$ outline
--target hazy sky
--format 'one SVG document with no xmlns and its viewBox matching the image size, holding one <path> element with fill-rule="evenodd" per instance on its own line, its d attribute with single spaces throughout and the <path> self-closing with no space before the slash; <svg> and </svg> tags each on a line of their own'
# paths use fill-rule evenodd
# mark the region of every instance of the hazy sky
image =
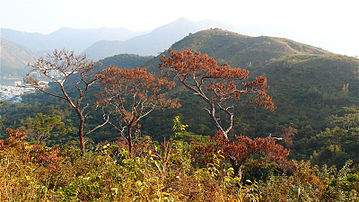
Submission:
<svg viewBox="0 0 359 202">
<path fill-rule="evenodd" d="M 33 32 L 50 33 L 62 27 L 81 28 L 88 28 L 109 27 L 113 28 L 124 27 L 137 31 L 149 30 L 183 17 L 196 21 L 207 19 L 219 21 L 234 25 L 256 25 L 257 34 L 269 35 L 274 34 L 281 37 L 287 37 L 298 41 L 312 44 L 339 53 L 351 55 L 359 55 L 359 0 L 236 0 L 180 0 L 174 1 L 168 0 L 51 0 L 0 0 L 0 19 L 1 27 Z"/>
</svg>

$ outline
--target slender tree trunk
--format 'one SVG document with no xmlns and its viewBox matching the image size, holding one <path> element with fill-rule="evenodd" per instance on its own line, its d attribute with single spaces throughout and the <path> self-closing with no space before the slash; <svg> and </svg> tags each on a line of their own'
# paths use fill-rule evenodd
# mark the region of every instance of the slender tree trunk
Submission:
<svg viewBox="0 0 359 202">
<path fill-rule="evenodd" d="M 132 133 L 131 135 L 132 127 L 130 126 L 128 126 L 128 134 L 127 138 L 129 147 L 129 155 L 132 156 L 132 145 L 133 147 L 132 140 Z"/>
<path fill-rule="evenodd" d="M 237 158 L 233 156 L 230 156 L 230 160 L 232 167 L 234 170 L 234 175 L 237 176 L 238 176 L 241 166 L 241 162 L 240 164 L 239 160 L 235 159 Z"/>
<path fill-rule="evenodd" d="M 79 128 L 79 132 L 78 136 L 79 134 L 80 146 L 81 152 L 81 156 L 83 156 L 85 152 L 85 148 L 84 135 L 84 118 L 80 113 L 79 116 L 80 121 Z"/>
<path fill-rule="evenodd" d="M 238 182 L 236 182 L 236 186 L 239 187 L 240 187 L 240 186 L 242 179 L 242 171 L 241 164 L 239 160 L 237 160 L 237 158 L 233 156 L 229 156 L 230 162 L 234 171 L 234 176 L 239 178 L 241 180 Z"/>
</svg>

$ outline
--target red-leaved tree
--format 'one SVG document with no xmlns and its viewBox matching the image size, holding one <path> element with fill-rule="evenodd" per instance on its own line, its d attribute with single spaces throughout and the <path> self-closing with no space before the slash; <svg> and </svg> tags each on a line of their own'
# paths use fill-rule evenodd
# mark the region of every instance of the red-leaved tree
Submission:
<svg viewBox="0 0 359 202">
<path fill-rule="evenodd" d="M 267 94 L 266 90 L 268 87 L 267 82 L 267 78 L 261 76 L 256 78 L 252 81 L 243 81 L 248 78 L 249 71 L 241 68 L 234 68 L 227 64 L 219 65 L 215 59 L 206 55 L 200 55 L 200 52 L 194 52 L 190 49 L 176 52 L 171 49 L 169 50 L 170 56 L 168 57 L 162 54 L 161 62 L 159 66 L 160 70 L 167 70 L 166 73 L 174 75 L 184 86 L 192 91 L 203 99 L 209 106 L 205 108 L 218 130 L 224 135 L 225 139 L 228 139 L 228 133 L 233 129 L 234 116 L 233 109 L 234 101 L 240 100 L 241 96 L 244 95 L 251 94 L 255 96 L 253 103 L 257 105 L 263 105 L 265 109 L 273 110 L 277 107 L 275 107 L 271 97 Z M 218 114 L 222 111 L 229 116 L 229 125 L 226 127 L 221 123 Z"/>
<path fill-rule="evenodd" d="M 104 70 L 98 75 L 101 83 L 104 87 L 104 92 L 100 101 L 104 104 L 104 114 L 111 114 L 111 120 L 108 122 L 119 131 L 123 137 L 126 137 L 128 144 L 130 153 L 132 152 L 133 142 L 133 129 L 141 119 L 149 114 L 154 110 L 160 108 L 169 108 L 180 107 L 180 105 L 177 101 L 177 99 L 170 99 L 164 94 L 175 86 L 175 82 L 169 82 L 166 77 L 158 78 L 147 72 L 145 68 L 128 69 L 111 66 Z M 127 135 L 124 134 L 127 128 Z"/>
<path fill-rule="evenodd" d="M 229 160 L 234 170 L 234 174 L 238 175 L 242 165 L 249 159 L 256 155 L 264 157 L 279 164 L 283 163 L 287 163 L 286 158 L 289 154 L 289 150 L 285 149 L 282 145 L 277 144 L 275 139 L 270 137 L 264 138 L 258 138 L 252 139 L 248 137 L 242 135 L 238 136 L 236 135 L 234 140 L 227 139 L 218 131 L 215 137 L 209 137 L 207 144 L 199 144 L 193 143 L 191 154 L 197 163 L 204 165 L 211 163 L 213 153 L 223 152 L 224 157 Z"/>
<path fill-rule="evenodd" d="M 9 152 L 14 156 L 14 151 L 16 156 L 21 157 L 23 163 L 31 162 L 40 166 L 49 167 L 52 171 L 57 172 L 57 166 L 61 159 L 60 156 L 59 146 L 49 147 L 44 146 L 36 144 L 30 145 L 25 141 L 23 140 L 26 135 L 26 133 L 22 131 L 9 128 L 6 129 L 9 135 L 6 139 L 0 141 L 0 159 Z"/>
</svg>

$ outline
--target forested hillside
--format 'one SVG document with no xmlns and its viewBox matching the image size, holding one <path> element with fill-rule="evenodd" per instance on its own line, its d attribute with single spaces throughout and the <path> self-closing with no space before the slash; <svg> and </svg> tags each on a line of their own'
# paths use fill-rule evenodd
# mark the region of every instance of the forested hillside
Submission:
<svg viewBox="0 0 359 202">
<path fill-rule="evenodd" d="M 289 126 L 295 127 L 298 131 L 295 139 L 303 141 L 310 136 L 318 133 L 328 127 L 327 117 L 338 113 L 344 107 L 358 106 L 359 100 L 359 81 L 358 77 L 359 67 L 359 60 L 352 57 L 337 55 L 321 49 L 286 39 L 270 37 L 250 37 L 218 29 L 211 29 L 192 34 L 172 45 L 171 49 L 178 50 L 190 48 L 215 58 L 221 63 L 225 63 L 250 70 L 249 79 L 260 75 L 268 77 L 269 90 L 278 109 L 272 112 L 267 112 L 255 107 L 250 107 L 245 98 L 237 108 L 237 117 L 238 121 L 234 133 L 240 133 L 252 136 L 260 136 L 264 137 L 270 134 L 280 134 L 282 129 Z M 201 134 L 209 134 L 211 125 L 204 112 L 201 114 L 201 101 L 191 98 L 191 93 L 179 88 L 176 95 L 184 102 L 196 110 L 178 109 L 178 112 L 195 124 L 193 130 Z M 157 65 L 159 61 L 159 56 L 146 64 L 153 72 L 159 72 Z M 297 149 L 306 153 L 294 153 L 307 158 L 313 151 L 311 147 L 304 149 L 302 143 Z M 203 125 L 204 121 L 209 123 Z"/>
</svg>

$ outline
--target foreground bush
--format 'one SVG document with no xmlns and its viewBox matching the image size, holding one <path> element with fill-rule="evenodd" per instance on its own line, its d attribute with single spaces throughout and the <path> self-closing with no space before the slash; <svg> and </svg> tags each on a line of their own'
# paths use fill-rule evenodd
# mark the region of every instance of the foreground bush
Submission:
<svg viewBox="0 0 359 202">
<path fill-rule="evenodd" d="M 1 160 L 0 175 L 0 201 L 17 200 L 110 200 L 127 201 L 131 200 L 148 201 L 159 200 L 180 201 L 184 200 L 207 201 L 222 201 L 244 199 L 258 200 L 259 198 L 254 184 L 250 186 L 239 186 L 240 179 L 233 177 L 233 168 L 220 168 L 224 157 L 219 153 L 213 153 L 213 162 L 206 167 L 198 168 L 193 167 L 189 150 L 184 148 L 182 142 L 173 140 L 164 142 L 160 145 L 154 143 L 148 138 L 143 138 L 136 143 L 135 157 L 131 159 L 127 148 L 121 141 L 111 144 L 99 145 L 95 151 L 89 152 L 82 156 L 70 149 L 63 150 L 56 159 L 49 158 L 53 161 L 38 161 L 44 153 L 49 157 L 53 156 L 53 148 L 42 147 L 42 152 L 34 154 L 33 149 L 39 145 L 29 145 L 22 140 L 23 134 L 17 130 L 17 134 L 11 133 L 8 139 L 2 140 L 0 150 Z"/>
<path fill-rule="evenodd" d="M 358 172 L 351 168 L 351 161 L 348 161 L 344 167 L 338 171 L 335 167 L 329 168 L 325 166 L 321 169 L 316 166 L 311 166 L 309 162 L 299 162 L 295 171 L 292 176 L 271 176 L 269 180 L 265 183 L 262 183 L 259 189 L 263 201 L 338 201 L 359 201 L 359 177 Z"/>
</svg>

